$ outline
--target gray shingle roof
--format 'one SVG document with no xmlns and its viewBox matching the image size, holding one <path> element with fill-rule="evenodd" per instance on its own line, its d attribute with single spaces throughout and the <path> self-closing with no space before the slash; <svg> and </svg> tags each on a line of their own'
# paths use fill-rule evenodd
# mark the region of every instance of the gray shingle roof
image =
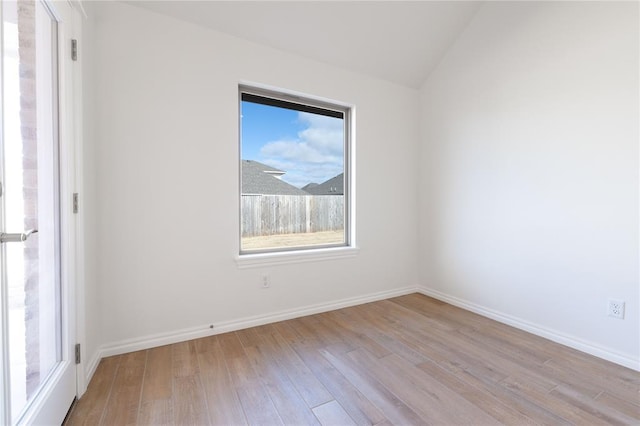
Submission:
<svg viewBox="0 0 640 426">
<path fill-rule="evenodd" d="M 282 175 L 286 172 L 272 167 L 253 160 L 241 160 L 242 178 L 242 194 L 280 195 L 309 195 L 308 193 L 288 183 L 281 180 L 277 177 Z"/>
<path fill-rule="evenodd" d="M 320 184 L 316 183 L 312 182 L 313 183 L 309 183 L 301 188 L 301 189 L 306 191 L 309 192 L 309 188 L 310 189 L 319 185 Z"/>
<path fill-rule="evenodd" d="M 344 195 L 344 174 L 342 173 L 320 184 L 314 186 L 308 187 L 309 185 L 305 186 L 306 190 L 309 194 L 316 195 Z"/>
</svg>

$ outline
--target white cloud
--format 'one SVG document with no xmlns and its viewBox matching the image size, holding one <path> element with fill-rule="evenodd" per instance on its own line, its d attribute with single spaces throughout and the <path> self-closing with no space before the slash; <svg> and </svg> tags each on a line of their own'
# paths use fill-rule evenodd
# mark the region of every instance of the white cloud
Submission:
<svg viewBox="0 0 640 426">
<path fill-rule="evenodd" d="M 287 172 L 282 179 L 300 188 L 310 182 L 321 183 L 337 175 L 343 171 L 343 120 L 336 118 L 309 113 L 299 112 L 298 121 L 306 127 L 298 133 L 296 140 L 279 140 L 266 143 L 261 149 L 260 153 L 263 162 Z"/>
</svg>

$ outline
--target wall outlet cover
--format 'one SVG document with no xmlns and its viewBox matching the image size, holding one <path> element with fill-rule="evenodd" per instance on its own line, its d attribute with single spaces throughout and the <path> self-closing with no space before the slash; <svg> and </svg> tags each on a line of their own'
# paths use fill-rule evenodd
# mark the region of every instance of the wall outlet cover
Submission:
<svg viewBox="0 0 640 426">
<path fill-rule="evenodd" d="M 625 302 L 621 300 L 613 299 L 609 299 L 608 306 L 608 316 L 620 319 L 624 319 L 625 306 Z"/>
</svg>

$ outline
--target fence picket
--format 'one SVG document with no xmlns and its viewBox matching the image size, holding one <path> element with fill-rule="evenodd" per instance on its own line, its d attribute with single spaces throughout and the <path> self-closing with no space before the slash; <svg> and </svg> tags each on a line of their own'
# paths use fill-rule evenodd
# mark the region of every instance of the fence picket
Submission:
<svg viewBox="0 0 640 426">
<path fill-rule="evenodd" d="M 242 237 L 296 233 L 304 233 L 339 230 L 344 229 L 344 195 L 337 195 L 242 195 L 241 207 L 242 211 L 241 217 Z"/>
</svg>

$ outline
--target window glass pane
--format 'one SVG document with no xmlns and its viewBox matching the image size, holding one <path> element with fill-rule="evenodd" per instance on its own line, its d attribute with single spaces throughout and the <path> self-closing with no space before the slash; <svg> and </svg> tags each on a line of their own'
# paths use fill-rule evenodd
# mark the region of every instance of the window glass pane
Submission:
<svg viewBox="0 0 640 426">
<path fill-rule="evenodd" d="M 280 98 L 242 93 L 241 101 L 241 251 L 267 251 L 311 247 L 346 245 L 345 220 L 346 214 L 345 157 L 347 118 L 344 109 L 324 107 L 302 101 L 294 103 Z"/>
</svg>

